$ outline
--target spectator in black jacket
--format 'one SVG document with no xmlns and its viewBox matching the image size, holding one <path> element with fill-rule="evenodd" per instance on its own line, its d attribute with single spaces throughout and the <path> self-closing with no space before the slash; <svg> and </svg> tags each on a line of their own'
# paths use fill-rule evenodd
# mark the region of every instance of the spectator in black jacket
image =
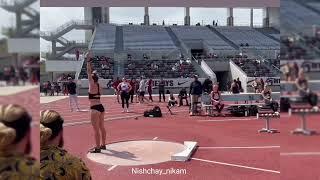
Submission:
<svg viewBox="0 0 320 180">
<path fill-rule="evenodd" d="M 191 98 L 191 107 L 190 116 L 193 116 L 195 113 L 197 104 L 200 96 L 201 96 L 202 92 L 202 85 L 200 81 L 198 80 L 198 76 L 196 75 L 194 76 L 194 80 L 190 85 L 190 89 L 189 94 Z"/>
<path fill-rule="evenodd" d="M 202 87 L 203 85 L 203 92 L 205 92 L 209 94 L 211 93 L 213 85 L 213 83 L 210 77 L 209 76 L 206 80 L 205 78 L 205 82 L 204 80 Z"/>
</svg>

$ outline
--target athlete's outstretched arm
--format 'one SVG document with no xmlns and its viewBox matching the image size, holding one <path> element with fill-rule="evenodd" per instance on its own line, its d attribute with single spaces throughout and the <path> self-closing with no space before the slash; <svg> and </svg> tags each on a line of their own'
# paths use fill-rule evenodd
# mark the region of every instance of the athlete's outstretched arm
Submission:
<svg viewBox="0 0 320 180">
<path fill-rule="evenodd" d="M 88 77 L 91 77 L 92 69 L 91 61 L 92 55 L 90 51 L 89 50 L 87 54 L 86 54 L 87 68 L 87 73 Z"/>
</svg>

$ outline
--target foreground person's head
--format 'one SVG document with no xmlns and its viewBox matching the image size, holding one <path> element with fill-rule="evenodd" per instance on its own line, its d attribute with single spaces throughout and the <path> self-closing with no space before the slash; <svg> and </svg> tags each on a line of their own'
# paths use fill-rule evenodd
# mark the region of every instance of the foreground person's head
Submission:
<svg viewBox="0 0 320 180">
<path fill-rule="evenodd" d="M 28 155 L 31 151 L 30 125 L 31 121 L 31 117 L 25 109 L 18 105 L 11 105 L 0 105 L 0 170 L 0 179 L 39 179 L 39 173 L 40 169 L 39 165 L 36 160 Z"/>
<path fill-rule="evenodd" d="M 18 153 L 29 154 L 31 151 L 30 125 L 32 120 L 31 116 L 28 113 L 24 108 L 18 105 L 8 104 L 10 105 L 0 105 L 0 152 L 5 152 Z"/>
<path fill-rule="evenodd" d="M 45 110 L 40 112 L 40 139 L 41 147 L 50 146 L 54 146 L 63 147 L 64 143 L 63 136 L 63 123 L 64 121 L 60 114 L 55 111 L 51 110 Z"/>
<path fill-rule="evenodd" d="M 81 159 L 70 154 L 64 149 L 62 148 L 63 144 L 63 119 L 58 112 L 51 110 L 45 110 L 40 112 L 40 139 L 41 147 L 40 158 L 41 156 L 40 162 L 41 164 L 40 179 L 75 180 L 91 180 L 91 176 L 89 170 Z"/>
</svg>

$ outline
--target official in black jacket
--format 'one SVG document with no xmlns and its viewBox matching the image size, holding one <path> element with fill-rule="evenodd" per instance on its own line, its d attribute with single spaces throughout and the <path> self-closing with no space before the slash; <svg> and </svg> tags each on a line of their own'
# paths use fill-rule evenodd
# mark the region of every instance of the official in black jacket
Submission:
<svg viewBox="0 0 320 180">
<path fill-rule="evenodd" d="M 189 94 L 191 98 L 191 107 L 190 116 L 193 116 L 195 114 L 196 108 L 197 105 L 199 101 L 199 97 L 201 96 L 203 90 L 201 82 L 198 80 L 198 76 L 196 75 L 194 76 L 194 80 L 190 85 L 190 89 Z"/>
</svg>

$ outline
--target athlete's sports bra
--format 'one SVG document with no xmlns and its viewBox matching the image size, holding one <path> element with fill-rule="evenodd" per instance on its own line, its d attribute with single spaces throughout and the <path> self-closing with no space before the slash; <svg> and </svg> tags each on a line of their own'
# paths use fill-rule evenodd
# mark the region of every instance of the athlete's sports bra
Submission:
<svg viewBox="0 0 320 180">
<path fill-rule="evenodd" d="M 89 99 L 100 99 L 100 94 L 101 96 L 100 91 L 99 83 L 97 83 L 98 89 L 98 93 L 96 94 L 92 94 L 88 92 L 88 95 Z"/>
</svg>

